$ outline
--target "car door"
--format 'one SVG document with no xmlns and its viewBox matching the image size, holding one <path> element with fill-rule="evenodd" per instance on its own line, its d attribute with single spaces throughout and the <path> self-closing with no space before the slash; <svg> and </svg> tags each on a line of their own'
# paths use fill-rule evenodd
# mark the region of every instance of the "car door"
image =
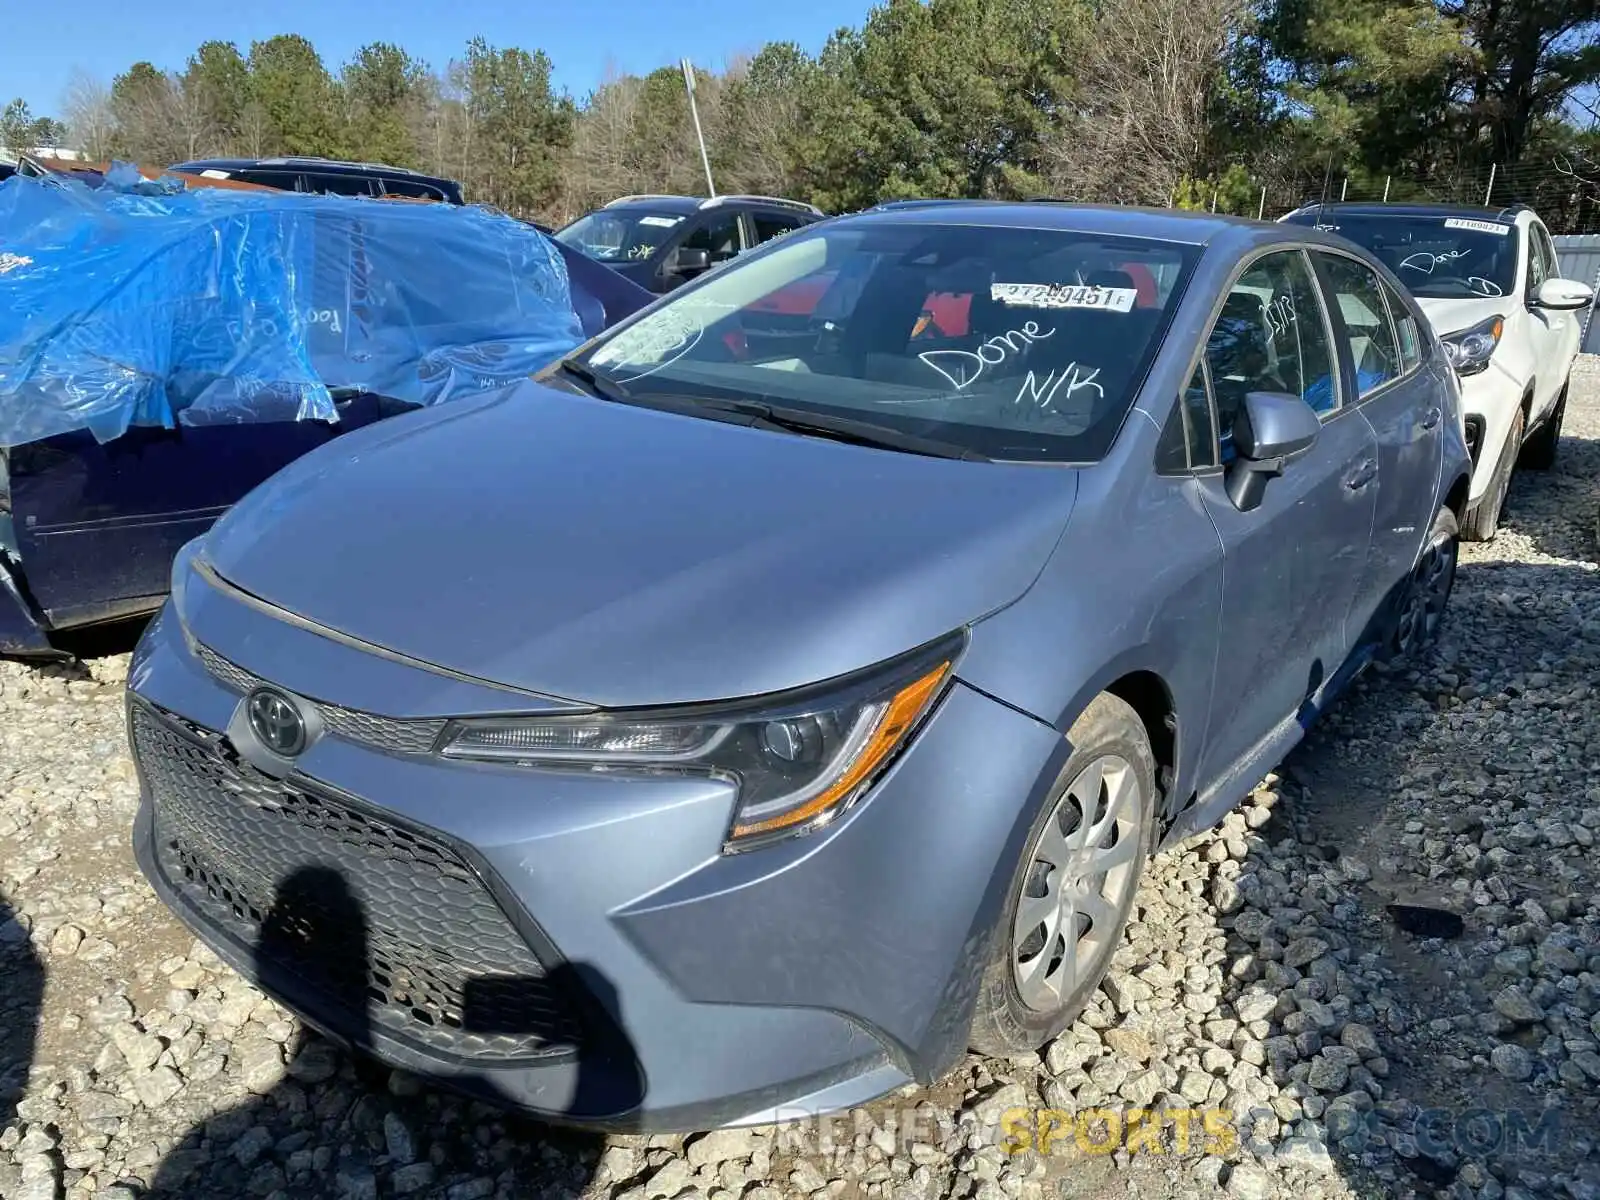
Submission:
<svg viewBox="0 0 1600 1200">
<path fill-rule="evenodd" d="M 1232 432 L 1249 391 L 1287 392 L 1304 398 L 1322 417 L 1319 439 L 1268 485 L 1259 507 L 1241 512 L 1229 497 L 1223 470 L 1199 476 L 1203 503 L 1224 545 L 1222 643 L 1219 650 L 1203 777 L 1215 778 L 1226 772 L 1289 720 L 1303 713 L 1303 702 L 1340 668 L 1348 650 L 1345 625 L 1367 557 L 1375 503 L 1376 449 L 1371 427 L 1345 400 L 1328 315 L 1305 252 L 1295 249 L 1273 251 L 1251 261 L 1233 283 L 1209 336 L 1205 356 L 1219 432 L 1218 456 L 1225 470 L 1234 457 Z"/>
<path fill-rule="evenodd" d="M 1423 360 L 1419 318 L 1409 303 L 1368 264 L 1342 253 L 1318 250 L 1312 254 L 1330 302 L 1337 347 L 1353 402 L 1374 432 L 1378 465 L 1373 530 L 1368 560 L 1352 607 L 1349 632 L 1353 646 L 1365 641 L 1396 585 L 1408 576 L 1432 525 L 1443 452 L 1444 380 L 1437 374 L 1443 364 Z"/>
<path fill-rule="evenodd" d="M 286 403 L 279 419 L 256 423 L 182 424 L 173 429 L 137 426 L 103 444 L 87 431 L 70 432 L 10 450 L 11 500 L 22 573 L 34 600 L 54 628 L 87 623 L 151 608 L 168 589 L 172 556 L 187 541 L 203 533 L 234 502 L 285 465 L 342 432 L 380 419 L 386 412 L 377 397 L 359 396 L 339 402 L 340 424 L 294 420 L 295 405 Z"/>
<path fill-rule="evenodd" d="M 1551 411 L 1567 378 L 1571 363 L 1578 350 L 1581 333 L 1580 314 L 1537 308 L 1529 304 L 1529 329 L 1534 342 L 1535 402 L 1531 423 L 1541 421 Z M 1542 282 L 1559 276 L 1559 260 L 1547 231 L 1539 221 L 1533 220 L 1529 227 L 1530 268 L 1527 301 L 1531 301 Z"/>
</svg>

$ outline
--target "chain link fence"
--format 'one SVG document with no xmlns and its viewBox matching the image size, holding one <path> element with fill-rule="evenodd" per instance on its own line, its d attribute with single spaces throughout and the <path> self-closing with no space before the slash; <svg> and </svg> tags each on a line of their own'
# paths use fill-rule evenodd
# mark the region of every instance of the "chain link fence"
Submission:
<svg viewBox="0 0 1600 1200">
<path fill-rule="evenodd" d="M 1525 203 L 1534 209 L 1553 234 L 1600 234 L 1600 164 L 1560 155 L 1524 161 L 1511 167 L 1495 164 L 1473 169 L 1453 169 L 1430 175 L 1374 175 L 1341 171 L 1331 163 L 1321 179 L 1301 178 L 1289 181 L 1233 176 L 1212 185 L 1209 206 L 1201 189 L 1202 206 L 1218 211 L 1273 220 L 1313 202 L 1422 203 L 1499 207 Z"/>
</svg>

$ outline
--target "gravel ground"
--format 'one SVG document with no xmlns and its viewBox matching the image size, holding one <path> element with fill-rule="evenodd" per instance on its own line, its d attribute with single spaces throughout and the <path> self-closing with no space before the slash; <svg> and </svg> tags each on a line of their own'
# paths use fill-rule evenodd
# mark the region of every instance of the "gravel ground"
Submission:
<svg viewBox="0 0 1600 1200">
<path fill-rule="evenodd" d="M 10 1200 L 168 1195 L 502 1198 L 584 1193 L 624 1200 L 776 1200 L 791 1196 L 1050 1200 L 1079 1196 L 1409 1196 L 1600 1199 L 1600 906 L 1600 712 L 1595 703 L 1600 671 L 1600 358 L 1579 363 L 1557 471 L 1517 479 L 1507 528 L 1490 547 L 1467 547 L 1445 637 L 1426 663 L 1368 678 L 1222 826 L 1153 862 L 1114 974 L 1080 1022 L 1037 1058 L 968 1061 L 934 1088 L 888 1099 L 832 1125 L 653 1138 L 562 1133 L 429 1090 L 401 1074 L 345 1058 L 222 966 L 163 911 L 134 869 L 127 843 L 137 793 L 121 727 L 125 653 L 69 669 L 0 664 L 0 1196 Z M 1094 1109 L 1227 1110 L 1233 1123 L 1178 1119 L 1133 1132 L 1073 1118 Z M 1005 1144 L 1004 1113 L 1041 1106 L 1063 1112 L 1049 1154 Z"/>
</svg>

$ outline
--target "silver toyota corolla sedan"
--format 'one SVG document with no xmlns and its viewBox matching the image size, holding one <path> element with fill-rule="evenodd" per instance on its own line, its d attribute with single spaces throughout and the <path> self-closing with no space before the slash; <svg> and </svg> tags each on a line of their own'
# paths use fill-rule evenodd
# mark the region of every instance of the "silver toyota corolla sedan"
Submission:
<svg viewBox="0 0 1600 1200">
<path fill-rule="evenodd" d="M 595 1127 L 700 1128 L 841 1108 L 944 1073 L 969 1047 L 999 1054 L 1037 1048 L 1073 1020 L 1104 975 L 1150 852 L 1221 818 L 1371 660 L 1414 652 L 1436 633 L 1451 586 L 1469 469 L 1456 380 L 1439 343 L 1391 272 L 1349 242 L 1313 229 L 1134 209 L 930 202 L 889 205 L 794 232 L 663 298 L 529 383 L 350 433 L 296 462 L 250 495 L 177 560 L 170 601 L 136 652 L 127 711 L 144 794 L 134 845 L 160 896 L 220 955 L 336 1041 L 503 1103 Z"/>
</svg>

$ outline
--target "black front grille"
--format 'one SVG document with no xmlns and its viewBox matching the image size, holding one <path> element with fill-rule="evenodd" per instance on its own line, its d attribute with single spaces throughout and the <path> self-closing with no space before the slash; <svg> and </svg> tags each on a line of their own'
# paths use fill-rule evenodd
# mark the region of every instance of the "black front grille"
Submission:
<svg viewBox="0 0 1600 1200">
<path fill-rule="evenodd" d="M 203 918 L 253 949 L 257 977 L 268 990 L 314 996 L 315 1013 L 333 1032 L 361 1043 L 374 1028 L 435 1056 L 500 1064 L 569 1053 L 582 1033 L 573 1012 L 475 869 L 449 845 L 321 789 L 270 778 L 239 759 L 223 738 L 134 704 L 131 739 L 155 808 L 155 855 L 161 871 L 182 899 Z"/>
</svg>

